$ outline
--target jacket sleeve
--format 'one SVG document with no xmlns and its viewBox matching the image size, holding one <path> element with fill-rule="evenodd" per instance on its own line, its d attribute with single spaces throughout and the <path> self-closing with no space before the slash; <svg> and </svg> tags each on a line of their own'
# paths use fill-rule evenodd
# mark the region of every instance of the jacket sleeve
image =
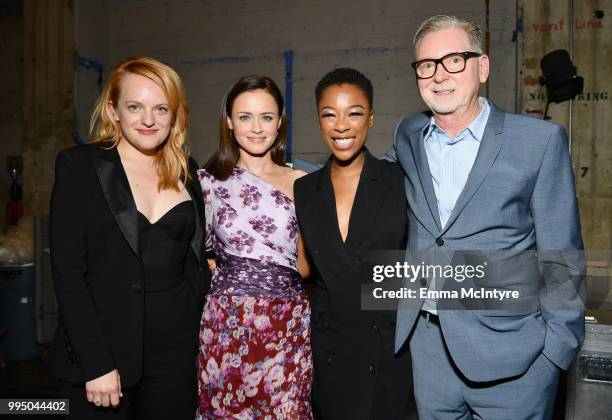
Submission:
<svg viewBox="0 0 612 420">
<path fill-rule="evenodd" d="M 86 224 L 87 192 L 84 184 L 85 176 L 75 169 L 74 157 L 63 151 L 57 156 L 55 168 L 55 182 L 52 193 L 50 208 L 50 243 L 53 279 L 62 324 L 66 337 L 66 344 L 87 380 L 95 379 L 115 369 L 109 346 L 95 308 L 95 299 L 87 280 L 87 228 Z"/>
<path fill-rule="evenodd" d="M 585 292 L 584 279 L 586 268 L 574 179 L 565 131 L 561 126 L 554 126 L 545 150 L 531 200 L 531 208 L 536 236 L 537 252 L 543 284 L 539 297 L 543 317 L 546 324 L 546 333 L 543 354 L 561 369 L 567 369 L 582 345 L 584 338 L 584 312 Z"/>
<path fill-rule="evenodd" d="M 198 257 L 200 261 L 199 266 L 199 270 L 201 274 L 195 286 L 198 296 L 203 300 L 210 287 L 211 281 L 211 273 L 206 262 L 207 255 L 204 242 L 206 227 L 206 220 L 207 214 L 205 214 L 203 195 L 199 179 L 197 162 L 191 156 L 189 159 L 189 171 L 192 179 L 190 181 L 194 188 L 196 195 L 195 199 L 197 203 L 198 211 L 197 217 L 198 217 L 201 228 L 201 237 L 199 238 L 200 250 Z"/>
<path fill-rule="evenodd" d="M 211 184 L 212 175 L 208 173 L 204 168 L 197 171 L 198 179 L 200 183 L 203 195 L 205 217 L 204 226 L 204 234 L 205 252 L 209 255 L 213 250 L 213 242 L 212 240 L 214 228 L 214 214 L 212 190 L 213 188 Z"/>
<path fill-rule="evenodd" d="M 385 151 L 386 152 L 381 155 L 380 155 L 379 159 L 384 160 L 391 162 L 397 162 L 396 150 L 395 149 L 395 144 L 397 140 L 397 131 L 399 126 L 398 122 L 394 131 L 393 143 L 390 148 Z"/>
<path fill-rule="evenodd" d="M 382 160 L 393 162 L 398 162 L 396 151 L 396 144 L 398 140 L 398 132 L 402 123 L 405 119 L 401 119 L 396 125 L 394 129 L 393 142 L 390 148 L 384 153 L 378 157 Z"/>
</svg>

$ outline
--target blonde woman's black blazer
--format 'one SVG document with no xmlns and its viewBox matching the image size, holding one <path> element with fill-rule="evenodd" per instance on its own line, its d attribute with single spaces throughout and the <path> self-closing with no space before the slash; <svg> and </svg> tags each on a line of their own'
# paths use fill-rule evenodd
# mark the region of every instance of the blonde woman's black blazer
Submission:
<svg viewBox="0 0 612 420">
<path fill-rule="evenodd" d="M 58 378 L 75 383 L 91 380 L 116 369 L 120 372 L 123 386 L 135 384 L 141 376 L 144 318 L 144 286 L 143 269 L 139 255 L 138 215 L 134 200 L 116 148 L 109 149 L 96 145 L 85 145 L 70 148 L 59 153 L 56 160 L 55 179 L 50 208 L 50 244 L 54 285 L 59 306 L 60 322 L 50 354 L 50 367 Z M 193 292 L 193 304 L 200 309 L 193 312 L 200 314 L 204 295 L 210 284 L 210 272 L 202 257 L 203 198 L 196 174 L 197 164 L 190 158 L 189 167 L 191 178 L 187 185 L 197 216 L 195 233 L 191 243 L 193 252 L 189 252 L 185 268 L 185 276 Z M 190 328 L 197 335 L 199 318 L 176 328 Z"/>
</svg>

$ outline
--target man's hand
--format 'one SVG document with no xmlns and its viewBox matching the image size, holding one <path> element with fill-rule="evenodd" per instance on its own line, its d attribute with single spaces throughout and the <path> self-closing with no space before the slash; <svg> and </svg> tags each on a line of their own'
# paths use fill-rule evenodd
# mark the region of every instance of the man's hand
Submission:
<svg viewBox="0 0 612 420">
<path fill-rule="evenodd" d="M 102 406 L 107 407 L 111 404 L 114 408 L 119 405 L 120 399 L 123 395 L 121 389 L 120 376 L 117 369 L 116 369 L 96 379 L 86 382 L 85 387 L 88 401 L 93 403 L 97 406 Z"/>
</svg>

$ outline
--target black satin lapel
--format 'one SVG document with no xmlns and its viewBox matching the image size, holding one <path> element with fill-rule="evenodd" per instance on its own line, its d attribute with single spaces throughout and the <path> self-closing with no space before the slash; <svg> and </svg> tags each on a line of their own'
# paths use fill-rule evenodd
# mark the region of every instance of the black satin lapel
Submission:
<svg viewBox="0 0 612 420">
<path fill-rule="evenodd" d="M 198 184 L 197 174 L 191 172 L 191 179 L 187 184 L 187 190 L 192 200 L 196 217 L 196 226 L 194 235 L 191 242 L 191 245 L 196 256 L 199 262 L 201 258 L 202 249 L 203 227 L 204 220 L 203 215 L 204 210 L 201 191 Z"/>
<path fill-rule="evenodd" d="M 338 222 L 335 195 L 331 178 L 331 161 L 328 161 L 321 174 L 320 183 L 320 189 L 317 190 L 318 198 L 317 202 L 322 215 L 320 219 L 322 225 L 320 230 L 327 233 L 325 241 L 329 242 L 330 235 L 336 239 L 336 245 L 327 243 L 327 246 L 338 247 L 338 249 L 347 249 L 341 235 Z M 349 222 L 349 232 L 350 230 L 350 220 Z M 341 254 L 344 255 L 343 251 Z"/>
<path fill-rule="evenodd" d="M 129 184 L 121 166 L 118 156 L 116 160 L 108 160 L 99 156 L 95 156 L 93 161 L 105 198 L 114 217 L 122 233 L 135 254 L 139 255 L 138 224 L 138 218 L 136 206 L 133 197 L 129 188 Z"/>
<path fill-rule="evenodd" d="M 502 145 L 502 136 L 500 135 L 503 122 L 503 114 L 500 112 L 493 112 L 493 108 L 490 117 L 490 123 L 486 126 L 475 162 L 470 172 L 464 188 L 458 198 L 451 214 L 442 233 L 446 232 L 456 220 L 461 212 L 473 196 L 485 178 L 498 155 Z"/>
<path fill-rule="evenodd" d="M 375 219 L 386 198 L 389 185 L 382 182 L 369 176 L 365 171 L 370 168 L 365 168 L 361 175 L 352 208 L 349 223 L 349 228 L 346 243 L 352 250 L 357 251 L 362 244 L 366 241 L 368 233 L 372 228 L 371 221 Z M 375 165 L 377 162 L 367 161 L 365 165 Z"/>
<path fill-rule="evenodd" d="M 371 204 L 368 199 L 367 187 L 368 180 L 363 177 L 363 171 L 358 182 L 358 183 L 349 218 L 348 232 L 344 243 L 351 249 L 356 249 L 360 241 L 361 235 L 361 229 L 370 209 L 366 209 Z"/>
<path fill-rule="evenodd" d="M 415 163 L 421 184 L 432 216 L 439 231 L 442 230 L 438 207 L 437 206 L 437 200 L 432 180 L 423 138 L 423 130 L 420 129 L 410 134 L 410 146 L 412 150 Z"/>
<path fill-rule="evenodd" d="M 318 202 L 322 211 L 322 216 L 321 220 L 324 225 L 323 229 L 327 232 L 335 237 L 341 246 L 343 243 L 338 224 L 335 196 L 331 179 L 331 175 L 330 168 L 327 168 L 328 171 L 325 175 L 327 179 L 322 187 L 318 192 L 319 194 L 319 198 Z"/>
</svg>

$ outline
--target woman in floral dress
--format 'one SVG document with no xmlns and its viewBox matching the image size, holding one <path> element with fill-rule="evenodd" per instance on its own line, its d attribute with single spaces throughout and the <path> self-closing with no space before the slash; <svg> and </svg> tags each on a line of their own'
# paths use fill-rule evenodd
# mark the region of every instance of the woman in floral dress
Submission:
<svg viewBox="0 0 612 420">
<path fill-rule="evenodd" d="M 305 173 L 285 167 L 286 121 L 283 115 L 283 100 L 280 91 L 271 79 L 261 76 L 248 76 L 239 80 L 227 94 L 220 123 L 220 149 L 197 175 L 203 188 L 206 211 L 207 248 L 214 253 L 212 287 L 206 299 L 200 328 L 199 381 L 200 402 L 197 418 L 278 419 L 312 419 L 310 397 L 312 375 L 312 361 L 310 343 L 310 307 L 303 290 L 300 273 L 306 274 L 307 268 L 298 252 L 298 231 L 292 195 L 293 181 Z"/>
</svg>

